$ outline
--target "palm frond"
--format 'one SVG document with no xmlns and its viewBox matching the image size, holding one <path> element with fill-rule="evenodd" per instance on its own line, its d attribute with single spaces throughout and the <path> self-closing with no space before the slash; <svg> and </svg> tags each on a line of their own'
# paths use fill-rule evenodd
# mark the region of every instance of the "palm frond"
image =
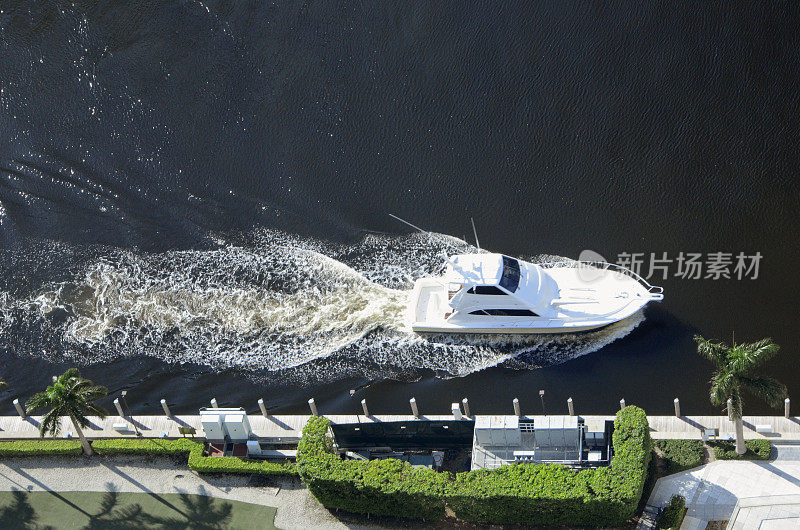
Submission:
<svg viewBox="0 0 800 530">
<path fill-rule="evenodd" d="M 719 367 L 725 366 L 729 349 L 724 343 L 715 343 L 708 340 L 699 335 L 695 335 L 694 339 L 697 344 L 697 350 L 700 355 L 711 361 Z"/>
<path fill-rule="evenodd" d="M 739 393 L 739 387 L 737 379 L 731 372 L 720 370 L 713 374 L 710 384 L 710 399 L 713 405 L 721 405 L 726 403 L 728 398 L 732 398 L 734 395 Z"/>
<path fill-rule="evenodd" d="M 728 366 L 735 372 L 740 375 L 746 375 L 758 367 L 777 354 L 780 347 L 768 338 L 752 343 L 739 344 L 730 350 L 728 357 Z"/>
<path fill-rule="evenodd" d="M 710 401 L 715 405 L 722 405 L 726 406 L 729 398 L 731 401 L 731 406 L 733 417 L 741 417 L 743 405 L 739 380 L 731 371 L 719 370 L 712 376 L 710 383 Z"/>
<path fill-rule="evenodd" d="M 70 384 L 73 391 L 77 393 L 81 393 L 89 389 L 94 388 L 94 383 L 90 380 L 81 378 L 79 379 L 72 379 Z"/>
<path fill-rule="evenodd" d="M 54 437 L 58 435 L 60 431 L 60 417 L 55 411 L 51 410 L 42 419 L 39 428 L 41 438 L 48 434 L 52 435 Z"/>
<path fill-rule="evenodd" d="M 91 386 L 83 389 L 79 392 L 80 396 L 87 401 L 91 401 L 103 398 L 107 396 L 108 392 L 106 388 L 101 386 Z"/>
<path fill-rule="evenodd" d="M 743 387 L 756 396 L 764 400 L 772 407 L 776 408 L 783 404 L 785 399 L 788 395 L 787 387 L 782 383 L 771 377 L 763 376 L 740 376 L 739 379 Z"/>
<path fill-rule="evenodd" d="M 102 419 L 106 418 L 108 415 L 108 411 L 96 404 L 92 403 L 87 403 L 86 408 L 86 412 L 90 415 L 96 416 Z"/>
<path fill-rule="evenodd" d="M 69 384 L 70 380 L 77 379 L 81 379 L 81 374 L 77 368 L 69 368 L 65 373 L 58 377 L 58 381 L 63 384 Z"/>
<path fill-rule="evenodd" d="M 26 410 L 28 414 L 34 414 L 43 410 L 51 407 L 49 395 L 45 392 L 39 392 L 27 400 L 26 405 Z"/>
</svg>

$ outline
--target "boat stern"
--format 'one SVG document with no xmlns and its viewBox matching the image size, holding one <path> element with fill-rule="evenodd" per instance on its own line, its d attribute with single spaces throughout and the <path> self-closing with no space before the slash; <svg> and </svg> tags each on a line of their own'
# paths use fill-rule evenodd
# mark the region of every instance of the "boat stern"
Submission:
<svg viewBox="0 0 800 530">
<path fill-rule="evenodd" d="M 448 293 L 444 284 L 434 278 L 423 278 L 416 281 L 409 300 L 407 318 L 413 330 L 417 332 L 422 331 L 429 331 L 442 328 L 446 323 L 446 314 L 451 310 L 448 301 Z"/>
</svg>

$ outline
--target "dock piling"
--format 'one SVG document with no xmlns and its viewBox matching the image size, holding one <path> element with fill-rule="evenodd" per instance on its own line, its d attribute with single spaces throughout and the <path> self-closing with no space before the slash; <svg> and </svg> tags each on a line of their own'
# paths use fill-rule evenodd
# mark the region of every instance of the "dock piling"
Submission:
<svg viewBox="0 0 800 530">
<path fill-rule="evenodd" d="M 727 411 L 728 419 L 729 421 L 733 421 L 733 402 L 731 398 L 730 397 L 727 401 Z"/>
<path fill-rule="evenodd" d="M 171 418 L 172 416 L 171 412 L 165 399 L 163 397 L 160 401 L 163 410 L 166 416 L 166 417 Z"/>
<path fill-rule="evenodd" d="M 514 412 L 516 416 L 521 417 L 521 411 L 518 398 L 514 398 L 513 400 L 513 404 Z"/>
<path fill-rule="evenodd" d="M 786 418 L 790 418 L 790 398 L 786 397 L 784 403 L 784 417 Z"/>
<path fill-rule="evenodd" d="M 258 405 L 260 410 L 262 414 L 265 418 L 268 417 L 268 414 L 263 398 L 259 398 L 258 401 Z"/>
<path fill-rule="evenodd" d="M 120 417 L 124 418 L 125 416 L 122 406 L 119 400 L 119 398 L 114 398 L 113 403 Z"/>
<path fill-rule="evenodd" d="M 620 409 L 624 409 L 626 406 L 626 402 L 624 398 L 621 398 L 619 404 L 620 402 Z"/>
<path fill-rule="evenodd" d="M 460 405 L 458 402 L 451 404 L 451 411 L 455 420 L 460 420 L 462 419 L 462 415 Z"/>
<path fill-rule="evenodd" d="M 463 409 L 464 416 L 471 417 L 469 406 L 468 397 L 467 399 L 466 397 L 462 399 Z"/>
<path fill-rule="evenodd" d="M 676 417 L 680 417 L 681 416 L 680 407 L 680 402 L 678 397 L 674 398 L 674 412 Z"/>
<path fill-rule="evenodd" d="M 420 417 L 419 410 L 417 405 L 416 400 L 413 396 L 409 401 L 411 407 L 412 413 L 415 418 L 419 418 Z"/>
<path fill-rule="evenodd" d="M 219 408 L 218 403 L 216 399 L 217 398 L 212 398 L 210 401 L 212 408 Z"/>
<path fill-rule="evenodd" d="M 24 410 L 18 398 L 13 399 L 13 404 L 16 410 L 22 419 L 26 419 L 26 415 Z"/>
<path fill-rule="evenodd" d="M 308 401 L 308 404 L 310 408 L 312 415 L 317 416 L 319 416 L 318 410 L 314 398 L 310 398 Z"/>
<path fill-rule="evenodd" d="M 571 396 L 567 401 L 568 411 L 570 416 L 574 416 L 575 415 L 574 408 L 573 399 Z"/>
<path fill-rule="evenodd" d="M 370 416 L 366 400 L 365 398 L 361 400 L 361 404 L 363 412 L 364 415 L 368 417 Z"/>
</svg>

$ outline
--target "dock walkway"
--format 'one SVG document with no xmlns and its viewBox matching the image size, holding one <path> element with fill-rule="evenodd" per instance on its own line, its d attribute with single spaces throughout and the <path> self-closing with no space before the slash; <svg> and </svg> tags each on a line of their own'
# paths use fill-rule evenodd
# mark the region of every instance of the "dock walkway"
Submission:
<svg viewBox="0 0 800 530">
<path fill-rule="evenodd" d="M 179 427 L 193 427 L 202 438 L 203 434 L 199 415 L 180 415 L 169 417 L 162 415 L 135 415 L 132 423 L 130 417 L 110 416 L 103 420 L 96 417 L 89 417 L 90 425 L 84 432 L 89 439 L 135 437 L 134 423 L 144 438 L 178 438 L 182 436 L 179 431 Z M 735 426 L 724 416 L 648 416 L 652 438 L 657 439 L 700 439 L 702 429 L 718 429 L 719 439 L 726 439 L 733 436 Z M 785 442 L 800 442 L 800 417 L 787 418 L 774 416 L 744 416 L 745 439 L 767 439 L 776 443 Z M 311 415 L 278 415 L 265 417 L 259 414 L 249 414 L 248 418 L 254 434 L 267 440 L 292 442 L 300 438 L 303 428 Z M 30 439 L 39 438 L 38 429 L 42 417 L 0 416 L 0 440 Z M 378 415 L 374 416 L 354 415 L 325 415 L 334 424 L 406 421 L 414 421 L 415 417 L 411 415 Z M 586 415 L 581 417 L 592 430 L 602 430 L 601 424 L 606 420 L 613 420 L 614 416 Z M 68 419 L 62 417 L 60 437 L 77 436 Z M 453 420 L 453 415 L 423 415 L 416 421 L 435 420 Z M 757 426 L 768 426 L 772 432 L 760 433 L 755 431 Z M 115 428 L 124 425 L 128 428 L 122 431 Z M 537 416 L 523 416 L 531 420 Z"/>
</svg>

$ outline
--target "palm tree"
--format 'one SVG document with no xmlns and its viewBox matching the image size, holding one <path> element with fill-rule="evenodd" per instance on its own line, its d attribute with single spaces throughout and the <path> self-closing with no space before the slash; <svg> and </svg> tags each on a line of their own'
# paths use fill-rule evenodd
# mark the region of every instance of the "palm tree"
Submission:
<svg viewBox="0 0 800 530">
<path fill-rule="evenodd" d="M 95 415 L 104 418 L 108 415 L 107 411 L 92 402 L 107 395 L 107 388 L 94 385 L 90 380 L 82 378 L 79 371 L 75 368 L 71 368 L 59 377 L 53 375 L 53 384 L 43 392 L 38 393 L 28 400 L 26 408 L 29 415 L 46 409 L 50 409 L 42 419 L 39 429 L 42 437 L 49 433 L 55 437 L 58 433 L 60 428 L 60 417 L 65 416 L 69 417 L 80 439 L 84 452 L 91 456 L 93 452 L 81 429 L 88 426 L 89 422 L 86 416 Z"/>
<path fill-rule="evenodd" d="M 742 408 L 743 403 L 742 394 L 743 389 L 764 400 L 772 407 L 779 407 L 787 395 L 786 386 L 773 378 L 757 374 L 756 370 L 778 353 L 780 347 L 768 338 L 753 343 L 737 344 L 733 341 L 732 347 L 722 343 L 714 343 L 696 334 L 694 338 L 698 345 L 698 353 L 713 362 L 717 368 L 711 379 L 710 400 L 715 405 L 724 405 L 730 398 L 732 405 L 732 416 L 735 423 L 736 437 L 736 453 L 743 454 L 747 451 L 743 439 Z"/>
</svg>

